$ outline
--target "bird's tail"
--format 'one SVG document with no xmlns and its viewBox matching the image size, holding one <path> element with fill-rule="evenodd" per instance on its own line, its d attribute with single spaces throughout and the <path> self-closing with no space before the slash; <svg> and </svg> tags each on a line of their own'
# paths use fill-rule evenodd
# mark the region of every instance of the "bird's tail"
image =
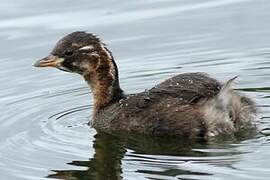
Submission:
<svg viewBox="0 0 270 180">
<path fill-rule="evenodd" d="M 233 97 L 233 88 L 234 80 L 239 77 L 237 76 L 236 76 L 232 78 L 227 81 L 222 87 L 216 98 L 216 104 L 218 107 L 216 108 L 223 108 L 224 110 L 228 108 L 230 105 L 232 101 Z"/>
<path fill-rule="evenodd" d="M 203 107 L 203 112 L 208 128 L 208 132 L 207 137 L 215 136 L 221 133 L 225 133 L 229 134 L 234 131 L 234 126 L 233 122 L 235 118 L 235 111 L 234 102 L 236 97 L 234 92 L 233 91 L 233 83 L 237 76 L 227 81 L 221 88 L 220 92 L 213 98 L 206 101 Z"/>
</svg>

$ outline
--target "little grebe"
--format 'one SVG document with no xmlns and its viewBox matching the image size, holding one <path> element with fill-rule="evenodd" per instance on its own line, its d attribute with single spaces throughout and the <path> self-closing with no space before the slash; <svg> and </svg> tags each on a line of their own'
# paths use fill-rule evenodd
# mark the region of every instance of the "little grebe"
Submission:
<svg viewBox="0 0 270 180">
<path fill-rule="evenodd" d="M 125 95 L 119 85 L 118 70 L 112 54 L 101 40 L 92 34 L 84 32 L 73 32 L 60 40 L 55 47 L 49 56 L 36 62 L 33 66 L 40 67 L 55 67 L 61 70 L 77 73 L 82 75 L 93 91 L 94 105 L 92 124 L 97 130 L 110 133 L 113 132 L 135 133 L 157 135 L 181 136 L 187 138 L 202 138 L 207 140 L 211 137 L 221 134 L 227 134 L 232 135 L 241 129 L 251 127 L 256 116 L 256 109 L 253 102 L 248 98 L 239 94 L 232 89 L 232 82 L 234 78 L 223 84 L 203 73 L 186 73 L 175 76 L 157 85 L 150 90 L 135 94 Z"/>
</svg>

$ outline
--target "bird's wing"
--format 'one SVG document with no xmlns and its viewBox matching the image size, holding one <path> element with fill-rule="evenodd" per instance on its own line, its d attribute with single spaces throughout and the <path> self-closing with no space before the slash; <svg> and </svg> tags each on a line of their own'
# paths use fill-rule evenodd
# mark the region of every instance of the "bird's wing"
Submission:
<svg viewBox="0 0 270 180">
<path fill-rule="evenodd" d="M 151 98 L 165 97 L 168 96 L 177 98 L 183 101 L 183 103 L 191 103 L 201 98 L 209 98 L 213 97 L 218 94 L 222 86 L 218 81 L 208 76 L 207 74 L 203 73 L 183 73 L 185 74 L 180 74 L 169 79 L 168 79 L 152 88 L 149 92 Z"/>
</svg>

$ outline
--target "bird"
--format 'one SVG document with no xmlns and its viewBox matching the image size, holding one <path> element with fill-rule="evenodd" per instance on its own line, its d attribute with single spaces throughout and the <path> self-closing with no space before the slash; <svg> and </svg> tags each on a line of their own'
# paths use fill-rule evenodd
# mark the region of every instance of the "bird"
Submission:
<svg viewBox="0 0 270 180">
<path fill-rule="evenodd" d="M 248 129 L 254 126 L 254 121 L 257 116 L 257 110 L 254 101 L 248 97 L 234 90 L 234 81 L 237 77 L 231 79 L 224 83 L 222 83 L 211 77 L 206 73 L 201 72 L 185 73 L 179 74 L 160 83 L 149 89 L 142 92 L 131 94 L 126 94 L 120 86 L 118 69 L 112 53 L 101 39 L 94 34 L 83 31 L 77 31 L 69 34 L 58 41 L 50 54 L 46 57 L 39 60 L 34 63 L 34 67 L 53 67 L 63 71 L 80 74 L 90 87 L 93 98 L 93 111 L 90 125 L 99 132 L 112 133 L 137 134 L 160 136 L 169 136 L 180 137 L 186 139 L 196 139 L 209 140 L 219 136 L 229 135 L 233 136 L 243 129 Z"/>
</svg>

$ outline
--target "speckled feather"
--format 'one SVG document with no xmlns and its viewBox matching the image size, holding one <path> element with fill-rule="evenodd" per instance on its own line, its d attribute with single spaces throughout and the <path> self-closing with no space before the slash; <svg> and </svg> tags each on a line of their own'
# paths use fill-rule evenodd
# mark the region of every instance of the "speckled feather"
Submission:
<svg viewBox="0 0 270 180">
<path fill-rule="evenodd" d="M 104 131 L 118 131 L 137 132 L 145 134 L 164 135 L 172 135 L 183 136 L 191 138 L 198 136 L 204 136 L 206 129 L 204 122 L 203 117 L 195 103 L 202 98 L 210 98 L 218 94 L 221 86 L 219 82 L 205 74 L 201 73 L 185 73 L 166 80 L 148 91 L 136 94 L 129 95 L 119 101 L 119 102 L 107 107 L 98 114 L 96 118 L 97 120 L 94 119 L 93 126 Z"/>
</svg>

